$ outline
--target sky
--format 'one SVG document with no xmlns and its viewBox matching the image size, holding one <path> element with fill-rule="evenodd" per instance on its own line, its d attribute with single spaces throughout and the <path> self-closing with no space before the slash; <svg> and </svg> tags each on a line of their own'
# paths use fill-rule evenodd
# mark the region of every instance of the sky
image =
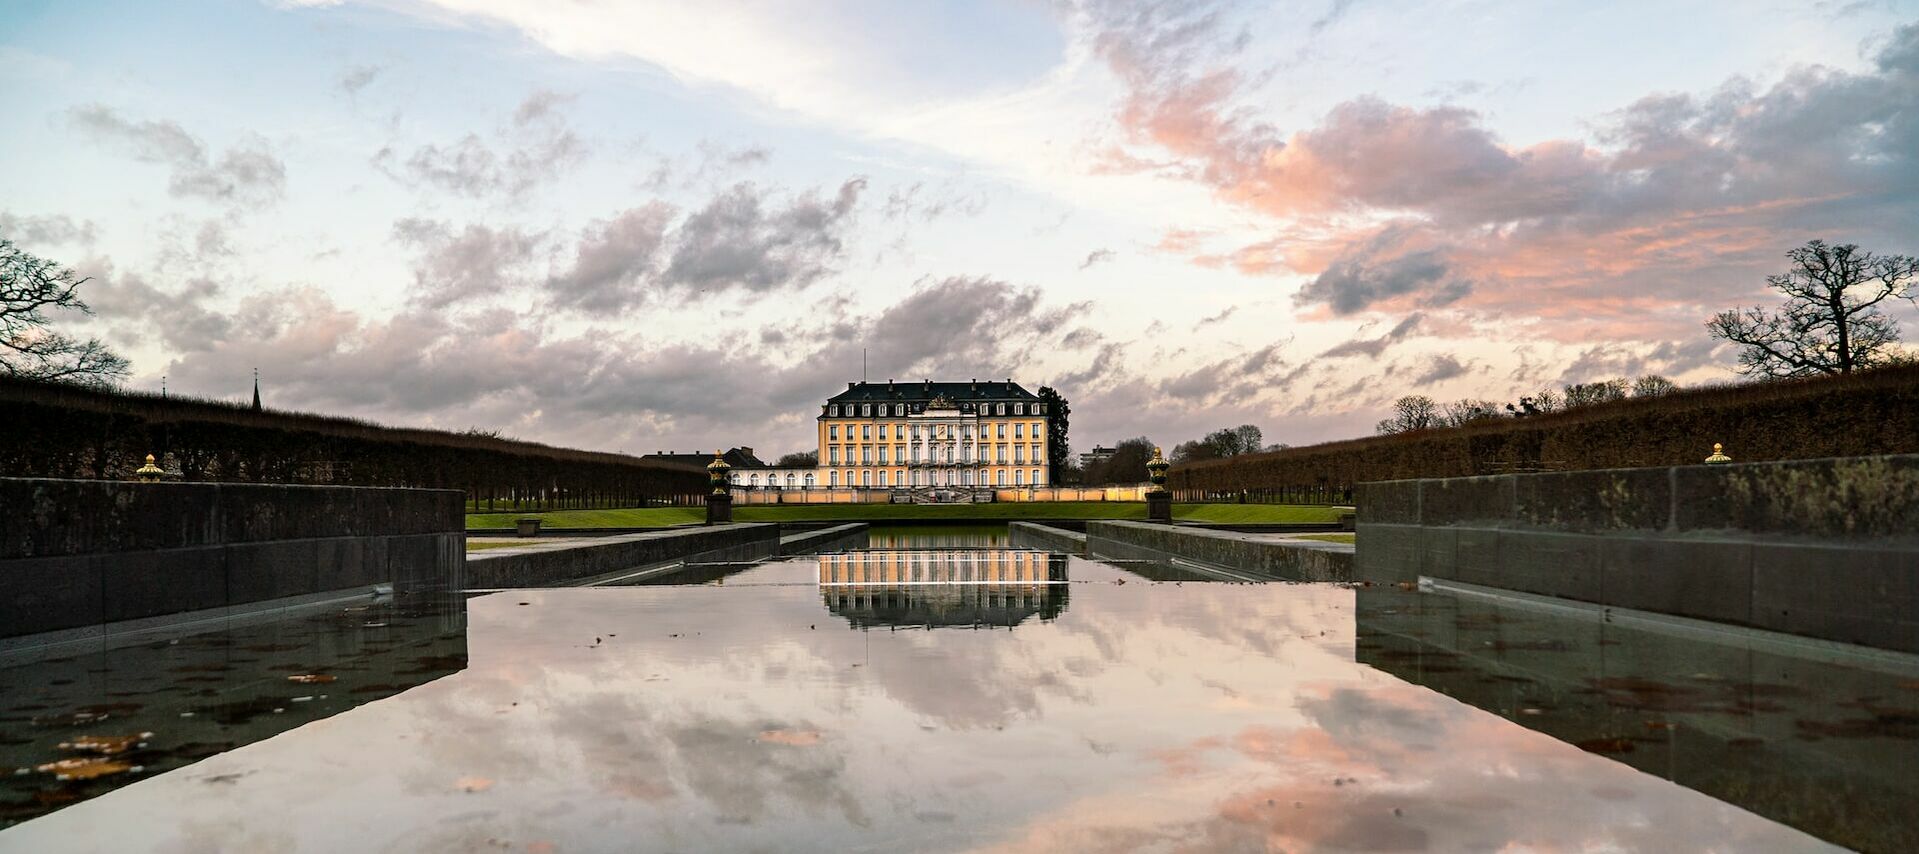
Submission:
<svg viewBox="0 0 1919 854">
<path fill-rule="evenodd" d="M 1815 238 L 1919 255 L 1919 2 L 1527 2 L 1346 0 L 1282 3 L 999 0 L 706 3 L 502 0 L 198 0 L 184 3 L 0 1 L 0 92 L 12 119 L 0 142 L 0 236 L 87 274 L 92 317 L 61 317 L 63 329 L 98 335 L 132 360 L 131 387 L 243 401 L 257 367 L 267 406 L 629 453 L 750 445 L 767 457 L 812 447 L 817 406 L 851 380 L 996 379 L 1057 387 L 1071 403 L 1075 448 L 1143 435 L 1168 446 L 1221 427 L 1253 422 L 1271 442 L 1305 444 L 1366 434 L 1399 395 L 1507 400 L 1546 386 L 1658 372 L 1687 385 L 1734 380 L 1735 353 L 1708 338 L 1703 322 L 1719 309 L 1774 302 L 1764 283 L 1789 249 Z M 1919 314 L 1898 306 L 1911 339 Z"/>
</svg>

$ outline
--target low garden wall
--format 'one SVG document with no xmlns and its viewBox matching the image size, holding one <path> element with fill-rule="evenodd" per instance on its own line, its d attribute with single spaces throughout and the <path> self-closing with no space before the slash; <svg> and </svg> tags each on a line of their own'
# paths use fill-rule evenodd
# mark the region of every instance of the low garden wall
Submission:
<svg viewBox="0 0 1919 854">
<path fill-rule="evenodd" d="M 87 627 L 388 584 L 400 587 L 457 587 L 464 553 L 462 495 L 459 491 L 216 483 L 142 483 L 118 481 L 0 478 L 0 638 Z"/>
<path fill-rule="evenodd" d="M 771 522 L 679 528 L 602 538 L 541 550 L 479 552 L 467 557 L 463 578 L 467 589 L 563 586 L 618 572 L 699 555 L 723 553 L 740 557 L 761 557 L 780 552 L 780 526 Z"/>
<path fill-rule="evenodd" d="M 1919 454 L 1763 463 L 1665 467 L 1367 483 L 1358 488 L 1359 576 L 1374 580 L 1441 579 L 1919 653 Z"/>
</svg>

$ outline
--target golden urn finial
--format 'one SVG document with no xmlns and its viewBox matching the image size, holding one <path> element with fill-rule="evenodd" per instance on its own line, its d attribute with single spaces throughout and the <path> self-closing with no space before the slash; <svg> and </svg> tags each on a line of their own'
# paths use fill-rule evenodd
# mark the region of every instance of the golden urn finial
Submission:
<svg viewBox="0 0 1919 854">
<path fill-rule="evenodd" d="M 729 494 L 730 489 L 727 474 L 732 467 L 724 459 L 724 449 L 716 451 L 714 459 L 707 466 L 712 494 L 717 495 L 724 495 Z"/>
<path fill-rule="evenodd" d="M 1713 448 L 1713 453 L 1703 461 L 1708 464 L 1723 464 L 1731 462 L 1731 458 L 1723 453 L 1723 445 L 1720 443 L 1714 443 Z"/>
<path fill-rule="evenodd" d="M 165 476 L 165 471 L 156 465 L 156 458 L 152 453 L 145 456 L 145 464 L 135 471 L 136 477 L 143 482 L 158 482 Z"/>
<path fill-rule="evenodd" d="M 1148 492 L 1156 493 L 1165 492 L 1166 474 L 1171 464 L 1165 460 L 1159 447 L 1155 445 L 1153 457 L 1145 464 L 1149 474 L 1149 480 L 1152 485 Z"/>
</svg>

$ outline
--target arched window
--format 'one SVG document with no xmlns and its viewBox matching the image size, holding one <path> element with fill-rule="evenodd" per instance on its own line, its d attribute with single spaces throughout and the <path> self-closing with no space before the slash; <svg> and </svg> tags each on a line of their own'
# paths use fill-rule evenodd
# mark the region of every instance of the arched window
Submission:
<svg viewBox="0 0 1919 854">
<path fill-rule="evenodd" d="M 1006 482 L 1006 477 L 1005 470 L 1002 469 L 997 471 L 995 479 L 996 481 L 996 485 L 1004 486 Z"/>
<path fill-rule="evenodd" d="M 972 486 L 974 482 L 974 473 L 971 469 L 965 471 L 963 475 L 964 485 L 968 486 Z"/>
<path fill-rule="evenodd" d="M 839 487 L 839 473 L 835 471 L 829 473 L 829 480 L 832 487 Z"/>
<path fill-rule="evenodd" d="M 758 473 L 750 474 L 748 481 L 750 486 L 758 487 L 760 482 L 760 478 Z"/>
<path fill-rule="evenodd" d="M 1024 470 L 1015 470 L 1014 475 L 1014 481 L 1016 485 L 1020 485 L 1024 483 Z"/>
<path fill-rule="evenodd" d="M 882 487 L 887 486 L 887 473 L 884 469 L 878 472 L 878 485 Z"/>
<path fill-rule="evenodd" d="M 804 477 L 804 486 L 809 489 L 813 488 L 816 484 L 816 476 L 812 473 L 807 473 Z"/>
<path fill-rule="evenodd" d="M 1031 472 L 1030 478 L 1030 483 L 1037 486 L 1041 484 L 1041 475 L 1040 470 L 1036 469 Z"/>
<path fill-rule="evenodd" d="M 787 488 L 793 488 L 796 484 L 796 476 L 792 473 L 788 473 L 785 477 L 785 484 Z"/>
<path fill-rule="evenodd" d="M 872 472 L 868 470 L 866 471 L 862 471 L 861 484 L 864 487 L 870 487 L 872 484 Z"/>
</svg>

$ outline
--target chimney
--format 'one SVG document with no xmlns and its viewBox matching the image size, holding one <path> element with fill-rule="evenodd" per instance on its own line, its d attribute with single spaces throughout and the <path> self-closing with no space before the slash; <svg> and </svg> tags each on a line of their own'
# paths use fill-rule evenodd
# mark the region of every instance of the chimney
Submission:
<svg viewBox="0 0 1919 854">
<path fill-rule="evenodd" d="M 856 387 L 856 383 L 849 381 L 848 384 L 848 390 L 852 390 Z"/>
</svg>

